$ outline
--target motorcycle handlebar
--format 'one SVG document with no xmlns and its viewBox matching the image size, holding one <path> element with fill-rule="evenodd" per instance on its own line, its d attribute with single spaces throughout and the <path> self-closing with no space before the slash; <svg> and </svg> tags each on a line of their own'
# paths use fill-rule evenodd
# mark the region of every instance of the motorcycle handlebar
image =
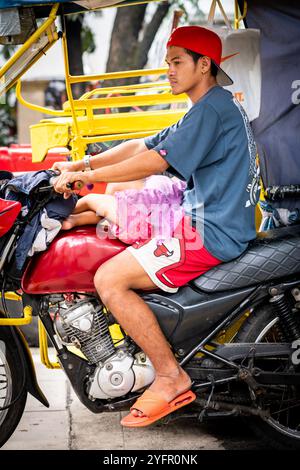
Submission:
<svg viewBox="0 0 300 470">
<path fill-rule="evenodd" d="M 84 186 L 84 185 L 83 181 L 79 180 L 76 181 L 72 183 L 69 183 L 66 185 L 68 189 L 73 190 L 81 190 Z"/>
<path fill-rule="evenodd" d="M 84 182 L 80 180 L 78 180 L 72 183 L 69 183 L 66 185 L 68 189 L 72 191 L 77 190 L 79 191 L 80 190 L 84 187 Z M 45 187 L 39 189 L 42 191 L 45 191 L 53 188 L 55 181 L 56 180 L 58 176 L 54 176 L 49 179 L 50 186 Z"/>
</svg>

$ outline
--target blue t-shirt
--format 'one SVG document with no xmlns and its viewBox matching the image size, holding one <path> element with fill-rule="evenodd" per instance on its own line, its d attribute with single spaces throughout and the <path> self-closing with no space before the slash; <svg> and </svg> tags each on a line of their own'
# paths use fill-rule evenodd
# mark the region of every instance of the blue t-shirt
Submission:
<svg viewBox="0 0 300 470">
<path fill-rule="evenodd" d="M 186 180 L 188 185 L 184 195 L 183 206 L 186 214 L 191 216 L 194 224 L 202 237 L 205 248 L 214 256 L 222 261 L 228 261 L 240 255 L 247 247 L 249 241 L 255 238 L 255 207 L 258 197 L 258 170 L 256 166 L 256 148 L 253 135 L 248 118 L 243 108 L 230 92 L 216 85 L 208 91 L 184 116 L 180 121 L 157 134 L 146 138 L 145 143 L 148 149 L 152 149 L 159 153 L 170 164 L 168 171 Z"/>
</svg>

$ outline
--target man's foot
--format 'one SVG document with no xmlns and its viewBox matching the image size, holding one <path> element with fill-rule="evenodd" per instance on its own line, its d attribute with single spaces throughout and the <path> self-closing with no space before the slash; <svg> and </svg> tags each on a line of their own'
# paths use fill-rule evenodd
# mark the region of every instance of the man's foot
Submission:
<svg viewBox="0 0 300 470">
<path fill-rule="evenodd" d="M 189 390 L 191 386 L 191 380 L 188 375 L 182 368 L 178 367 L 179 368 L 173 371 L 168 375 L 164 375 L 156 374 L 156 377 L 154 381 L 151 385 L 148 390 L 158 395 L 162 399 L 169 403 L 176 398 L 176 397 Z M 143 416 L 143 413 L 137 409 L 132 408 L 130 413 L 134 416 L 139 417 Z"/>
<path fill-rule="evenodd" d="M 167 376 L 157 376 L 154 383 L 140 396 L 130 409 L 130 413 L 121 420 L 121 425 L 125 427 L 144 427 L 152 424 L 164 417 L 193 402 L 196 398 L 195 393 L 190 389 L 191 383 L 190 379 L 182 369 L 179 369 L 178 374 Z M 188 390 L 179 392 L 178 391 L 184 389 Z M 175 390 L 177 390 L 175 396 L 174 397 Z"/>
</svg>

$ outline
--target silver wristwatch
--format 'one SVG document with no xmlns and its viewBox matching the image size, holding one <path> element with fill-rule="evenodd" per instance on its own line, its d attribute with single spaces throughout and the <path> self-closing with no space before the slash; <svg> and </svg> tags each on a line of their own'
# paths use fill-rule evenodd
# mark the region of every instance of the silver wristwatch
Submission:
<svg viewBox="0 0 300 470">
<path fill-rule="evenodd" d="M 92 170 L 90 164 L 90 157 L 92 156 L 88 155 L 86 155 L 83 157 L 84 167 L 84 171 L 90 171 Z"/>
</svg>

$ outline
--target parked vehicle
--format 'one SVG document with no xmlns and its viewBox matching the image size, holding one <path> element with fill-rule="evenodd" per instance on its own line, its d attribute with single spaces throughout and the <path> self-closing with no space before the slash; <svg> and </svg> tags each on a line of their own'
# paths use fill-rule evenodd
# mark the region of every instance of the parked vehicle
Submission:
<svg viewBox="0 0 300 470">
<path fill-rule="evenodd" d="M 300 231 L 298 226 L 261 234 L 243 255 L 231 262 L 222 264 L 183 287 L 175 295 L 159 291 L 139 293 L 153 311 L 179 362 L 191 377 L 197 398 L 193 404 L 185 407 L 184 414 L 194 417 L 196 412 L 200 420 L 216 416 L 239 415 L 244 416 L 260 437 L 278 448 L 300 448 L 300 370 L 297 347 L 300 336 L 299 288 L 300 284 Z M 16 278 L 11 271 L 16 242 L 37 207 L 48 199 L 53 187 L 40 186 L 30 194 L 32 206 L 30 212 L 22 217 L 20 202 L 0 200 L 0 273 L 2 297 L 7 290 L 22 292 L 24 318 L 9 318 L 9 312 L 4 310 L 0 319 L 0 445 L 4 444 L 14 431 L 23 413 L 28 392 L 48 407 L 48 402 L 37 384 L 29 348 L 16 325 L 30 322 L 32 314 L 38 316 L 57 353 L 58 363 L 48 365 L 63 368 L 82 403 L 94 413 L 127 409 L 153 380 L 154 372 L 152 365 L 144 353 L 118 325 L 94 290 L 93 277 L 98 267 L 105 261 L 123 250 L 126 246 L 118 240 L 96 236 L 95 227 L 88 226 L 61 233 L 52 243 L 47 251 L 34 256 L 28 263 L 21 277 Z M 47 362 L 45 333 L 41 328 L 40 339 L 42 354 Z M 172 422 L 174 414 L 169 416 L 169 426 Z"/>
<path fill-rule="evenodd" d="M 220 265 L 172 294 L 158 291 L 139 293 L 153 311 L 179 362 L 191 377 L 197 400 L 184 409 L 184 416 L 198 416 L 200 420 L 240 414 L 262 439 L 274 447 L 300 449 L 300 262 L 300 228 L 296 226 L 260 234 L 244 254 L 234 261 Z M 127 409 L 153 380 L 153 367 L 144 353 L 120 327 L 95 292 L 93 281 L 94 273 L 103 262 L 126 248 L 120 241 L 97 237 L 95 227 L 76 228 L 58 235 L 47 251 L 33 257 L 19 277 L 12 270 L 17 241 L 37 207 L 43 207 L 53 188 L 40 187 L 31 194 L 32 205 L 29 213 L 22 215 L 19 203 L 0 199 L 0 277 L 2 304 L 0 314 L 0 447 L 12 435 L 23 413 L 28 392 L 48 407 L 48 401 L 38 386 L 29 348 L 18 327 L 32 322 L 32 316 L 39 319 L 39 339 L 42 361 L 49 369 L 63 368 L 81 402 L 94 413 Z M 121 96 L 111 96 L 112 90 L 103 88 L 92 90 L 76 101 L 72 94 L 72 84 L 86 81 L 111 79 L 113 74 L 86 76 L 71 76 L 66 60 L 66 84 L 68 99 L 61 110 L 51 110 L 26 102 L 22 96 L 20 78 L 57 41 L 62 39 L 65 59 L 67 55 L 67 37 L 56 30 L 55 21 L 57 16 L 81 11 L 93 5 L 106 6 L 106 0 L 96 2 L 59 0 L 57 4 L 41 0 L 37 4 L 22 0 L 27 17 L 17 37 L 24 44 L 0 70 L 0 96 L 17 84 L 17 96 L 21 104 L 51 117 L 32 127 L 32 160 L 40 165 L 50 149 L 67 146 L 73 159 L 83 158 L 88 145 L 146 136 L 177 121 L 186 112 L 186 96 L 173 97 L 164 81 L 125 86 L 118 90 Z M 162 75 L 163 68 L 152 71 L 125 71 L 117 74 L 118 78 Z M 0 7 L 8 9 L 5 13 L 19 17 L 18 1 L 3 1 Z M 22 312 L 13 313 L 8 304 L 10 295 L 21 296 Z M 103 113 L 109 108 L 127 108 L 146 107 L 147 111 L 132 113 Z M 57 362 L 50 362 L 47 351 L 47 336 L 57 352 Z M 4 37 L 10 44 L 15 31 L 8 31 Z M 172 418 L 178 418 L 179 411 L 168 416 L 167 423 L 172 426 Z M 272 58 L 278 66 L 278 57 L 269 53 L 268 66 Z M 3 28 L 18 24 L 3 20 Z M 168 102 L 170 109 L 154 110 Z M 108 3 L 142 3 L 128 0 Z M 37 26 L 35 19 L 48 17 Z"/>
</svg>

